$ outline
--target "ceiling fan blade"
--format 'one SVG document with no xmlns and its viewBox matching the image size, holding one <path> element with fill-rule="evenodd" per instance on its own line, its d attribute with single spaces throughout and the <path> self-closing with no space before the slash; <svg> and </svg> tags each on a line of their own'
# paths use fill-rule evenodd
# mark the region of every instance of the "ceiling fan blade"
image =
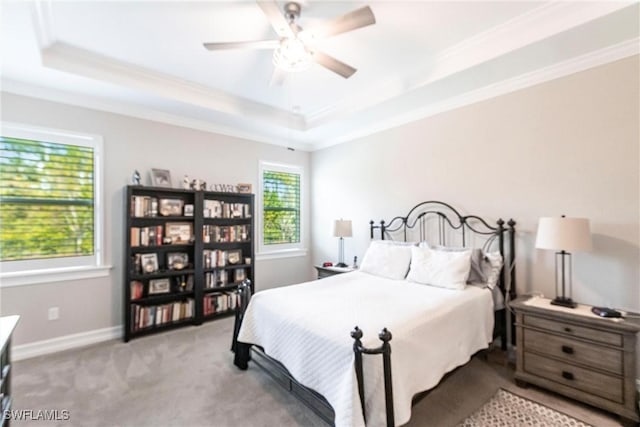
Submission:
<svg viewBox="0 0 640 427">
<path fill-rule="evenodd" d="M 274 49 L 278 47 L 280 43 L 278 40 L 265 40 L 263 41 L 254 41 L 232 42 L 213 42 L 203 43 L 204 47 L 209 50 L 217 50 L 240 49 Z"/>
<path fill-rule="evenodd" d="M 282 86 L 284 82 L 286 75 L 286 73 L 278 67 L 274 65 L 274 67 L 271 79 L 269 86 Z"/>
<path fill-rule="evenodd" d="M 334 19 L 325 24 L 323 24 L 309 31 L 317 37 L 327 37 L 332 36 L 374 24 L 376 22 L 374 14 L 369 6 L 365 6 Z"/>
<path fill-rule="evenodd" d="M 285 18 L 283 12 L 278 5 L 275 0 L 268 1 L 256 1 L 267 17 L 270 23 L 280 38 L 293 38 L 296 34 Z"/>
<path fill-rule="evenodd" d="M 330 56 L 321 52 L 315 51 L 313 54 L 313 58 L 315 62 L 324 67 L 332 71 L 345 78 L 351 77 L 357 70 L 354 68 Z"/>
</svg>

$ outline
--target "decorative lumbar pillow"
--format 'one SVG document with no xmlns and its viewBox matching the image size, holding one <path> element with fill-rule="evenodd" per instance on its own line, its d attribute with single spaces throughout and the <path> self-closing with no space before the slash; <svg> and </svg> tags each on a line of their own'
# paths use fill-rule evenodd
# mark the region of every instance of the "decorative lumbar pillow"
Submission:
<svg viewBox="0 0 640 427">
<path fill-rule="evenodd" d="M 484 283 L 488 280 L 483 269 L 483 262 L 485 262 L 485 255 L 482 249 L 478 248 L 451 247 L 441 246 L 431 246 L 426 242 L 420 242 L 419 247 L 429 247 L 433 249 L 447 251 L 456 251 L 458 252 L 471 250 L 471 262 L 469 274 L 467 281 L 467 284 L 473 284 Z"/>
<path fill-rule="evenodd" d="M 414 282 L 440 287 L 460 290 L 464 289 L 470 272 L 471 256 L 471 250 L 459 251 L 449 251 L 437 250 L 426 247 L 411 247 L 411 264 L 409 273 L 407 279 Z"/>
<path fill-rule="evenodd" d="M 496 285 L 498 281 L 500 272 L 503 265 L 503 258 L 499 251 L 494 252 L 485 253 L 483 258 L 482 267 L 487 280 L 483 284 L 490 289 L 493 289 Z"/>
<path fill-rule="evenodd" d="M 401 280 L 405 278 L 411 261 L 411 245 L 401 244 L 397 244 L 381 241 L 372 241 L 364 256 L 362 263 L 360 267 L 360 271 L 379 276 L 396 280 Z"/>
</svg>

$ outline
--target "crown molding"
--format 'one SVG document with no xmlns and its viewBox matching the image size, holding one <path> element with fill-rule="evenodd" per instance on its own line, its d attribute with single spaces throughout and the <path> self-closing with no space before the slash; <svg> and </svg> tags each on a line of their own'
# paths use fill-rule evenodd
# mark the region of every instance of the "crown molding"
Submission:
<svg viewBox="0 0 640 427">
<path fill-rule="evenodd" d="M 294 148 L 303 151 L 314 151 L 351 141 L 451 110 L 499 96 L 612 62 L 632 56 L 640 54 L 640 38 L 635 38 L 610 47 L 586 54 L 561 63 L 528 73 L 466 93 L 442 102 L 396 116 L 375 126 L 370 126 L 321 142 L 310 142 L 289 138 L 285 140 L 266 136 L 262 133 L 242 131 L 231 127 L 214 124 L 210 122 L 186 117 L 117 101 L 107 100 L 92 96 L 76 94 L 58 90 L 40 87 L 6 79 L 2 80 L 2 91 L 40 99 L 164 123 L 274 145 Z"/>
<path fill-rule="evenodd" d="M 634 38 L 615 45 L 546 67 L 465 93 L 447 100 L 399 115 L 366 129 L 361 129 L 321 143 L 314 144 L 313 151 L 348 142 L 435 115 L 523 89 L 583 71 L 632 56 L 640 54 L 640 38 Z M 425 105 L 430 101 L 425 98 Z"/>
<path fill-rule="evenodd" d="M 55 33 L 53 14 L 52 5 L 50 1 L 36 0 L 30 4 L 31 15 L 35 32 L 39 47 L 43 48 L 55 42 L 56 38 Z"/>
<path fill-rule="evenodd" d="M 173 101 L 181 102 L 226 115 L 234 120 L 242 119 L 253 121 L 241 127 L 230 124 L 219 124 L 129 103 L 26 85 L 16 81 L 4 81 L 4 91 L 105 111 L 276 145 L 311 151 L 349 141 L 436 114 L 606 63 L 638 53 L 636 39 L 529 73 L 515 77 L 435 103 L 420 94 L 420 90 L 430 84 L 468 68 L 499 57 L 531 44 L 636 4 L 636 2 L 547 2 L 513 19 L 463 41 L 436 56 L 429 69 L 416 69 L 411 77 L 387 82 L 374 90 L 370 90 L 331 105 L 327 105 L 305 116 L 229 94 L 229 93 L 104 56 L 57 40 L 50 0 L 35 0 L 31 11 L 44 66 L 138 90 Z M 318 142 L 314 135 L 326 132 L 314 129 L 326 126 L 327 135 L 334 124 L 337 128 L 349 118 L 356 118 L 369 111 L 384 111 L 393 101 L 400 100 L 404 96 L 423 101 L 420 108 L 389 116 L 388 120 L 376 122 L 374 126 L 362 125 L 337 137 Z"/>
<path fill-rule="evenodd" d="M 312 144 L 288 138 L 271 137 L 259 132 L 252 132 L 197 119 L 182 116 L 128 103 L 104 99 L 99 97 L 75 93 L 37 86 L 3 78 L 1 88 L 3 92 L 64 104 L 101 111 L 193 129 L 272 145 L 294 148 L 303 151 L 311 151 L 313 148 Z"/>
<path fill-rule="evenodd" d="M 429 68 L 416 70 L 413 76 L 403 80 L 397 79 L 379 87 L 374 91 L 367 90 L 361 94 L 311 112 L 306 117 L 307 129 L 312 129 L 329 123 L 348 114 L 352 114 L 375 106 L 389 100 L 411 92 L 469 68 L 473 67 L 566 31 L 635 4 L 627 2 L 549 2 L 465 40 L 438 54 Z"/>
<path fill-rule="evenodd" d="M 61 41 L 57 41 L 41 49 L 42 64 L 46 67 L 93 79 L 143 91 L 154 95 L 236 116 L 248 117 L 293 130 L 305 130 L 306 124 L 302 116 L 246 99 L 228 94 L 228 93 L 147 69 L 139 66 L 95 53 Z"/>
</svg>

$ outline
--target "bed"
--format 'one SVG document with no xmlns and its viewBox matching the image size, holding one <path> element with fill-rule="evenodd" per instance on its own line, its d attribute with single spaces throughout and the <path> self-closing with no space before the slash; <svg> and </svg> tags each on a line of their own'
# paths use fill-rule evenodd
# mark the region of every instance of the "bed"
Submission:
<svg viewBox="0 0 640 427">
<path fill-rule="evenodd" d="M 416 394 L 435 387 L 446 373 L 468 362 L 473 354 L 487 347 L 498 336 L 506 348 L 508 322 L 503 300 L 515 297 L 513 239 L 515 222 L 510 220 L 507 228 L 501 219 L 494 226 L 474 215 L 463 216 L 447 203 L 429 201 L 418 204 L 406 215 L 370 224 L 372 241 L 360 270 L 310 282 L 263 291 L 252 296 L 248 283 L 241 287 L 232 348 L 235 352 L 234 364 L 245 370 L 250 359 L 271 374 L 328 422 L 340 426 L 404 425 L 410 418 L 412 399 Z M 481 253 L 487 268 L 486 273 L 493 273 L 494 286 L 488 287 L 478 283 L 466 285 L 473 263 L 467 259 L 468 248 L 477 247 L 473 254 Z M 489 256 L 498 257 L 506 262 L 490 267 Z M 448 260 L 448 264 L 436 264 L 437 257 Z M 459 283 L 465 267 L 465 282 Z"/>
</svg>

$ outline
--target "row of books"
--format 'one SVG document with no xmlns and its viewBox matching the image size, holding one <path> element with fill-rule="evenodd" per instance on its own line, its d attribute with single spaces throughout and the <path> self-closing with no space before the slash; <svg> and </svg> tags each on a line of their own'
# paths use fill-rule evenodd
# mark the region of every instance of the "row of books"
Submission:
<svg viewBox="0 0 640 427">
<path fill-rule="evenodd" d="M 154 217 L 158 215 L 158 200 L 156 197 L 144 196 L 139 196 L 133 195 L 131 202 L 131 210 L 130 215 L 133 217 Z"/>
<path fill-rule="evenodd" d="M 203 239 L 204 243 L 238 242 L 249 241 L 250 225 L 245 224 L 243 225 L 222 226 L 212 225 L 203 225 Z"/>
<path fill-rule="evenodd" d="M 231 203 L 218 200 L 204 200 L 204 207 L 203 216 L 206 218 L 251 218 L 251 205 L 244 203 Z"/>
<path fill-rule="evenodd" d="M 188 299 L 185 301 L 153 306 L 144 306 L 136 304 L 131 304 L 131 330 L 135 331 L 153 326 L 157 326 L 190 318 L 194 315 L 194 299 Z"/>
<path fill-rule="evenodd" d="M 228 265 L 237 265 L 243 263 L 242 250 L 240 249 L 236 249 L 232 250 L 203 250 L 203 262 L 204 268 L 224 267 Z"/>
<path fill-rule="evenodd" d="M 238 268 L 233 270 L 216 270 L 211 272 L 205 273 L 205 280 L 204 285 L 205 289 L 210 289 L 224 286 L 228 285 L 230 280 L 233 282 L 241 282 L 247 277 L 245 268 Z"/>
<path fill-rule="evenodd" d="M 140 227 L 131 227 L 130 230 L 131 247 L 148 246 L 158 246 L 163 244 L 164 228 L 161 224 L 156 226 Z"/>
<path fill-rule="evenodd" d="M 220 313 L 235 309 L 238 303 L 238 296 L 236 292 L 226 292 L 218 294 L 213 294 L 205 295 L 203 299 L 203 313 L 205 316 L 217 313 Z"/>
</svg>

